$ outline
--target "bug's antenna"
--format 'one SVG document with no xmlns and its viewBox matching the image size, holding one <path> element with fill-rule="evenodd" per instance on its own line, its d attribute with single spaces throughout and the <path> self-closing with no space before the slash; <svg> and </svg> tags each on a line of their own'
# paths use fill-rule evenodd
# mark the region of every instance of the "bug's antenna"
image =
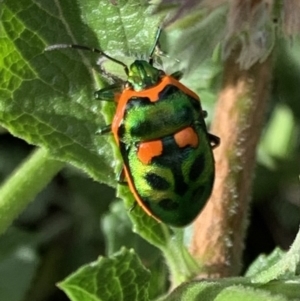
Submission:
<svg viewBox="0 0 300 301">
<path fill-rule="evenodd" d="M 153 55 L 158 44 L 158 41 L 162 31 L 162 28 L 160 27 L 158 27 L 158 29 L 156 33 L 155 40 L 153 47 L 151 50 L 149 57 L 151 58 Z"/>
<path fill-rule="evenodd" d="M 153 47 L 150 52 L 149 58 L 149 62 L 152 66 L 153 61 L 153 57 L 154 53 L 157 48 L 158 44 L 158 41 L 162 31 L 162 28 L 160 27 L 158 27 L 158 29 L 156 33 L 155 40 Z"/>
<path fill-rule="evenodd" d="M 56 45 L 51 45 L 45 48 L 45 51 L 50 51 L 60 49 L 72 48 L 74 49 L 85 50 L 97 53 L 116 63 L 120 65 L 124 68 L 125 73 L 128 75 L 129 71 L 127 65 L 120 61 L 108 55 L 101 50 L 96 48 L 93 48 L 85 46 L 74 44 L 54 44 Z"/>
<path fill-rule="evenodd" d="M 153 47 L 151 50 L 149 57 L 149 62 L 152 66 L 153 62 L 153 59 L 154 55 L 170 58 L 170 56 L 165 53 L 166 52 L 161 51 L 159 43 L 159 39 L 162 31 L 162 27 L 159 27 L 156 33 L 154 46 Z M 181 61 L 175 58 L 174 60 L 177 62 L 179 62 Z"/>
</svg>

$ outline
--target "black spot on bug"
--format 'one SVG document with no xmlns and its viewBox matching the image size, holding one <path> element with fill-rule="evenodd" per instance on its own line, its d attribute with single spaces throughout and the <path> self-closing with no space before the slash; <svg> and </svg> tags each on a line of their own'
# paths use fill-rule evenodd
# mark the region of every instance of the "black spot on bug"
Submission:
<svg viewBox="0 0 300 301">
<path fill-rule="evenodd" d="M 176 86 L 172 85 L 168 85 L 166 86 L 165 86 L 163 90 L 159 93 L 159 99 L 165 99 L 169 97 L 169 95 L 172 95 L 178 92 L 179 90 Z"/>
<path fill-rule="evenodd" d="M 177 95 L 179 98 L 182 97 L 182 93 L 188 98 L 194 109 L 198 112 L 202 111 L 201 110 L 200 103 L 198 99 L 195 99 L 189 95 L 185 93 L 177 87 L 173 85 L 167 85 L 159 94 L 159 99 L 166 99 L 171 95 Z"/>
<path fill-rule="evenodd" d="M 162 166 L 171 170 L 175 184 L 174 187 L 174 192 L 180 196 L 184 196 L 189 189 L 189 185 L 184 181 L 184 177 L 182 173 L 182 163 L 185 159 L 185 150 L 178 147 L 174 139 L 174 136 L 169 136 L 162 138 L 163 146 L 163 152 L 160 156 L 153 158 L 152 163 L 158 166 Z"/>
<path fill-rule="evenodd" d="M 153 122 L 150 120 L 143 120 L 143 122 L 137 123 L 131 127 L 130 131 L 130 135 L 134 137 L 143 137 L 144 133 L 150 132 L 149 131 L 150 128 L 150 131 L 153 125 Z"/>
<path fill-rule="evenodd" d="M 122 139 L 125 135 L 125 127 L 123 123 L 119 126 L 118 131 L 118 136 L 120 139 L 121 141 Z"/>
<path fill-rule="evenodd" d="M 155 190 L 166 190 L 170 188 L 170 184 L 167 180 L 160 176 L 154 173 L 147 173 L 145 176 L 145 178 L 149 186 Z"/>
<path fill-rule="evenodd" d="M 214 182 L 214 174 L 211 174 L 211 175 L 207 180 L 205 184 L 206 185 L 201 185 L 196 188 L 193 192 L 192 196 L 190 200 L 191 205 L 194 204 L 198 204 L 197 206 L 201 205 L 200 206 L 200 210 L 201 210 L 201 206 L 203 207 L 207 201 L 211 194 Z"/>
<path fill-rule="evenodd" d="M 192 181 L 196 181 L 199 177 L 203 171 L 204 170 L 205 160 L 204 156 L 205 155 L 201 154 L 197 156 L 192 164 L 192 165 L 189 172 L 189 179 Z"/>
<path fill-rule="evenodd" d="M 171 199 L 165 198 L 167 199 L 163 199 L 157 204 L 163 209 L 169 211 L 173 210 L 177 210 L 179 206 L 179 204 L 175 202 Z"/>
<path fill-rule="evenodd" d="M 184 181 L 183 175 L 181 174 L 174 177 L 175 181 L 175 191 L 178 195 L 183 196 L 185 195 L 189 188 L 188 183 L 187 185 Z"/>
<path fill-rule="evenodd" d="M 147 97 L 131 97 L 126 104 L 125 110 L 125 114 L 123 115 L 126 115 L 126 111 L 127 112 L 134 108 L 134 107 L 139 108 L 147 105 L 151 103 L 150 99 Z"/>
</svg>

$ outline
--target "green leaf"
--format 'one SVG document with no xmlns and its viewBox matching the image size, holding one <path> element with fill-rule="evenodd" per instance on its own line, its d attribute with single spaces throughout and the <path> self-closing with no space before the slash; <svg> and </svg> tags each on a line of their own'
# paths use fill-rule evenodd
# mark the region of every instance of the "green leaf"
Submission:
<svg viewBox="0 0 300 301">
<path fill-rule="evenodd" d="M 291 299 L 285 297 L 280 294 L 276 295 L 273 295 L 270 293 L 261 289 L 256 289 L 247 287 L 239 286 L 233 286 L 223 290 L 214 300 L 217 301 L 241 301 L 239 300 L 248 301 L 286 301 Z"/>
<path fill-rule="evenodd" d="M 52 44 L 61 43 L 84 44 L 93 47 L 101 47 L 105 50 L 112 50 L 126 54 L 134 49 L 139 54 L 149 52 L 149 45 L 153 44 L 159 18 L 150 16 L 151 9 L 143 2 L 135 0 L 119 1 L 117 7 L 108 0 L 98 1 L 56 1 L 51 4 L 47 1 L 34 2 L 30 0 L 19 1 L 13 0 L 5 0 L 1 2 L 0 19 L 0 41 L 1 45 L 0 56 L 0 123 L 15 135 L 24 139 L 29 143 L 45 147 L 54 158 L 69 162 L 85 171 L 94 178 L 113 186 L 115 185 L 114 162 L 110 145 L 105 137 L 96 137 L 95 132 L 105 124 L 101 111 L 101 101 L 94 101 L 93 92 L 97 89 L 92 68 L 96 68 L 97 56 L 93 53 L 68 50 L 45 52 L 44 48 Z"/>
<path fill-rule="evenodd" d="M 144 301 L 148 300 L 148 289 L 150 278 L 150 274 L 143 266 L 133 250 L 126 250 L 124 247 L 122 250 L 110 258 L 99 257 L 97 261 L 89 264 L 82 267 L 76 272 L 60 283 L 58 285 L 68 296 L 72 301 L 98 301 L 102 300 L 109 301 L 116 301 L 120 300 L 127 301 Z"/>
<path fill-rule="evenodd" d="M 274 280 L 281 279 L 289 279 L 294 277 L 299 276 L 300 266 L 300 259 L 299 255 L 300 249 L 300 232 L 299 230 L 292 245 L 288 251 L 280 258 L 280 253 L 279 256 L 275 253 L 274 257 L 279 259 L 272 265 L 265 269 L 260 270 L 259 272 L 254 274 L 251 280 L 254 283 L 267 283 Z"/>
<path fill-rule="evenodd" d="M 245 274 L 246 278 L 248 276 L 250 277 L 255 275 L 265 270 L 273 265 L 282 258 L 285 253 L 285 252 L 278 248 L 277 249 L 276 247 L 272 253 L 268 255 L 262 254 L 252 263 Z"/>
<path fill-rule="evenodd" d="M 296 278 L 291 278 L 290 280 L 282 281 L 272 281 L 262 286 L 262 288 L 267 290 L 273 293 L 274 294 L 282 295 L 290 299 L 295 300 L 299 300 L 300 296 L 300 278 L 298 277 Z"/>
<path fill-rule="evenodd" d="M 96 0 L 91 0 L 89 1 L 81 1 L 80 5 L 82 13 L 82 18 L 89 26 L 95 34 L 101 48 L 107 51 L 112 55 L 133 56 L 143 56 L 147 58 L 153 46 L 157 29 L 161 22 L 162 17 L 159 15 L 153 16 L 154 6 L 149 5 L 149 1 L 145 0 L 124 0 L 118 1 L 115 5 L 109 0 L 100 1 Z"/>
<path fill-rule="evenodd" d="M 172 28 L 176 29 L 167 41 L 168 55 L 172 58 L 176 58 L 182 60 L 181 58 L 188 58 L 181 67 L 188 73 L 192 71 L 199 72 L 199 64 L 203 63 L 203 61 L 211 57 L 214 50 L 224 38 L 226 28 L 224 25 L 226 22 L 227 14 L 228 10 L 226 4 L 213 10 L 211 10 L 198 6 L 191 12 L 189 14 L 172 25 Z"/>
<path fill-rule="evenodd" d="M 158 249 L 149 244 L 143 239 L 138 235 L 132 232 L 132 224 L 124 207 L 124 201 L 119 200 L 112 203 L 110 207 L 110 211 L 102 218 L 101 223 L 101 227 L 106 239 L 106 254 L 110 256 L 118 250 L 123 246 L 129 248 L 133 248 L 138 253 L 140 258 L 145 260 L 149 263 L 158 257 L 160 253 Z"/>
<path fill-rule="evenodd" d="M 138 239 L 138 236 L 132 232 L 131 228 L 132 226 L 127 213 L 124 207 L 124 202 L 119 200 L 112 203 L 110 207 L 109 213 L 105 214 L 101 221 L 101 225 L 102 231 L 105 237 L 106 243 L 105 242 L 106 249 L 106 253 L 109 257 L 123 246 L 125 246 L 128 248 L 134 248 L 136 240 Z"/>
<path fill-rule="evenodd" d="M 162 251 L 167 263 L 170 273 L 170 278 L 173 286 L 177 286 L 183 282 L 192 279 L 199 271 L 200 267 L 188 251 L 184 244 L 184 229 L 171 228 L 161 222 L 159 222 L 152 217 L 146 214 L 140 206 L 138 206 L 127 186 L 119 186 L 118 193 L 124 199 L 126 208 L 129 212 L 129 216 L 133 224 L 133 231 L 137 233 L 142 237 Z"/>
<path fill-rule="evenodd" d="M 124 199 L 126 208 L 129 212 L 129 216 L 134 226 L 133 231 L 137 233 L 146 239 L 152 244 L 158 247 L 158 248 L 162 248 L 166 246 L 171 238 L 171 234 L 169 229 L 166 225 L 155 220 L 154 218 L 147 215 L 140 206 L 139 207 L 133 197 L 132 193 L 129 191 L 128 187 L 120 186 L 118 188 L 118 195 Z"/>
<path fill-rule="evenodd" d="M 200 300 L 211 301 L 268 301 L 276 301 L 299 300 L 300 292 L 299 280 L 287 281 L 276 281 L 264 285 L 258 284 L 253 284 L 246 278 L 226 278 L 218 280 L 208 280 L 196 281 L 184 284 L 181 285 L 177 288 L 168 296 L 159 301 L 196 301 Z"/>
<path fill-rule="evenodd" d="M 274 168 L 275 163 L 273 158 L 284 160 L 289 158 L 295 149 L 296 141 L 296 132 L 295 130 L 296 126 L 292 110 L 287 106 L 282 104 L 278 104 L 275 108 L 267 127 L 263 138 L 259 146 L 259 161 L 265 165 L 269 167 Z"/>
</svg>

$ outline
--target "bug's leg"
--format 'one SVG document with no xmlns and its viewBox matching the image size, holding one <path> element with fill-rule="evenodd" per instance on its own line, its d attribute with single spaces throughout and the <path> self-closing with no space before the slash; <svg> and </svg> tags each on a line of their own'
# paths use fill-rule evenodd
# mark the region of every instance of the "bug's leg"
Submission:
<svg viewBox="0 0 300 301">
<path fill-rule="evenodd" d="M 110 124 L 108 125 L 107 125 L 102 128 L 98 130 L 97 130 L 96 134 L 98 135 L 102 135 L 106 134 L 111 133 L 111 124 Z"/>
<path fill-rule="evenodd" d="M 135 203 L 127 210 L 130 212 L 131 212 L 136 208 L 137 204 L 137 202 L 133 202 Z"/>
<path fill-rule="evenodd" d="M 160 37 L 162 32 L 162 27 L 159 27 L 156 33 L 155 40 L 155 42 L 153 46 L 151 52 L 150 50 L 149 61 L 150 65 L 154 66 L 153 65 L 155 56 L 157 58 L 163 57 L 170 58 L 170 56 L 165 53 L 165 52 L 161 50 L 159 40 Z M 181 60 L 175 59 L 175 61 L 179 63 L 180 61 Z M 182 77 L 181 75 L 180 78 Z"/>
<path fill-rule="evenodd" d="M 120 92 L 122 88 L 122 85 L 118 84 L 114 84 L 99 90 L 94 93 L 95 98 L 99 100 L 106 101 L 115 101 L 115 97 L 116 93 Z M 95 133 L 98 135 L 102 135 L 106 134 L 111 133 L 111 124 L 109 124 L 100 129 Z"/>
<path fill-rule="evenodd" d="M 219 146 L 220 142 L 220 138 L 219 137 L 212 134 L 208 133 L 208 135 L 212 149 L 213 149 Z"/>
<path fill-rule="evenodd" d="M 160 27 L 158 27 L 158 29 L 156 33 L 155 40 L 155 42 L 151 51 L 150 52 L 149 58 L 149 62 L 152 66 L 153 64 L 153 58 L 155 54 L 156 49 L 158 48 L 159 40 L 160 34 L 161 36 L 162 28 Z"/>
<path fill-rule="evenodd" d="M 207 111 L 203 110 L 202 111 L 203 118 L 206 118 L 208 115 Z"/>
<path fill-rule="evenodd" d="M 119 185 L 126 185 L 128 184 L 126 180 L 125 174 L 125 170 L 123 166 L 117 177 L 117 181 Z"/>
<path fill-rule="evenodd" d="M 128 185 L 127 181 L 126 180 L 125 174 L 125 170 L 123 166 L 117 178 L 117 181 L 119 185 Z M 133 202 L 135 203 L 127 210 L 130 212 L 132 212 L 135 208 L 137 204 L 137 202 Z"/>
<path fill-rule="evenodd" d="M 116 83 L 118 84 L 113 84 L 109 86 L 99 90 L 94 93 L 95 98 L 99 100 L 106 101 L 114 101 L 115 99 L 115 94 L 121 91 L 122 91 L 122 84 Z"/>
</svg>

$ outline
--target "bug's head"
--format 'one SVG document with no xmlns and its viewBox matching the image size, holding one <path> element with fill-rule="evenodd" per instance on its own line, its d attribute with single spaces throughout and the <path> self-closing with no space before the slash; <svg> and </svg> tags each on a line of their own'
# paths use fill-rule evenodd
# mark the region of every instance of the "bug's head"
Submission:
<svg viewBox="0 0 300 301">
<path fill-rule="evenodd" d="M 156 68 L 146 61 L 140 60 L 136 60 L 131 64 L 129 68 L 128 77 L 127 81 L 132 87 L 135 91 L 141 91 L 141 90 L 149 88 L 156 85 L 159 81 L 162 75 L 164 74 L 163 71 Z"/>
</svg>

